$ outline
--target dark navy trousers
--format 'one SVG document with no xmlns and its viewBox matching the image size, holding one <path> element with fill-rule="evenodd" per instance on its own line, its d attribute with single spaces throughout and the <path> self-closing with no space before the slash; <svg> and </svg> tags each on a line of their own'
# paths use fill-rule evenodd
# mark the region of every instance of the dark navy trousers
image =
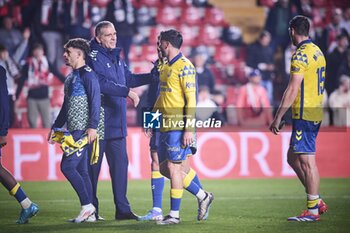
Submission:
<svg viewBox="0 0 350 233">
<path fill-rule="evenodd" d="M 126 138 L 109 139 L 105 140 L 100 140 L 99 156 L 98 163 L 93 165 L 89 166 L 89 173 L 92 185 L 93 195 L 93 204 L 96 208 L 97 214 L 99 209 L 97 194 L 97 185 L 103 157 L 104 153 L 106 156 L 107 162 L 109 166 L 109 170 L 111 179 L 114 198 L 114 202 L 116 207 L 116 216 L 121 214 L 125 214 L 131 212 L 130 204 L 126 196 L 127 191 L 128 171 L 128 159 L 126 147 Z"/>
<path fill-rule="evenodd" d="M 61 170 L 64 175 L 71 184 L 74 189 L 79 197 L 81 205 L 86 205 L 92 202 L 92 187 L 91 182 L 88 171 L 88 148 L 90 147 L 89 145 L 80 149 L 75 153 L 68 156 L 63 155 L 61 163 Z"/>
</svg>

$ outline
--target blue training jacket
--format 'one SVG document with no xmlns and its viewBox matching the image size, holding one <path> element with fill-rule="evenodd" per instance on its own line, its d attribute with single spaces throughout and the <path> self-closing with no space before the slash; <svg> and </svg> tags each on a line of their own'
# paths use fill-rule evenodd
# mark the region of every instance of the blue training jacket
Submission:
<svg viewBox="0 0 350 233">
<path fill-rule="evenodd" d="M 0 67 L 0 136 L 6 136 L 8 132 L 9 124 L 9 99 L 7 85 L 6 81 L 7 77 L 6 75 L 6 71 L 1 65 Z"/>
<path fill-rule="evenodd" d="M 129 92 L 129 88 L 141 86 L 150 83 L 152 79 L 151 73 L 145 74 L 135 74 L 131 73 L 124 61 L 120 57 L 121 48 L 109 49 L 103 48 L 94 38 L 90 42 L 91 51 L 89 65 L 96 73 L 98 77 L 101 91 L 101 114 L 104 127 L 104 135 L 100 135 L 102 140 L 107 139 L 119 138 L 127 136 L 126 103 L 126 98 Z"/>
</svg>

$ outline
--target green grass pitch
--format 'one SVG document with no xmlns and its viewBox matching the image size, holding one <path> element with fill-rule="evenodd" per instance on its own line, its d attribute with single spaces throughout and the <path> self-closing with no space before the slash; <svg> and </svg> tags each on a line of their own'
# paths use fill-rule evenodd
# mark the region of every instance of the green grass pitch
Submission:
<svg viewBox="0 0 350 233">
<path fill-rule="evenodd" d="M 321 193 L 323 198 L 329 206 L 329 212 L 321 216 L 321 221 L 316 223 L 307 223 L 287 222 L 285 218 L 298 214 L 305 206 L 305 196 L 302 188 L 297 179 L 242 179 L 238 180 L 202 180 L 204 187 L 214 193 L 215 199 L 211 207 L 209 220 L 201 222 L 196 222 L 197 204 L 196 198 L 185 192 L 181 207 L 181 217 L 182 221 L 179 225 L 167 226 L 158 226 L 154 222 L 114 221 L 114 207 L 110 181 L 99 182 L 100 214 L 107 219 L 103 222 L 74 224 L 66 221 L 79 213 L 80 207 L 77 196 L 68 182 L 22 182 L 25 192 L 41 207 L 38 215 L 30 220 L 29 224 L 19 225 L 14 224 L 20 211 L 20 207 L 13 197 L 9 196 L 4 187 L 0 188 L 0 233 L 17 232 L 56 232 L 60 233 L 71 232 L 77 233 L 86 232 L 174 232 L 178 233 L 187 232 L 215 233 L 224 232 L 235 232 L 239 233 L 246 232 L 296 232 L 300 233 L 321 232 L 333 233 L 344 232 L 350 232 L 350 179 L 321 179 Z M 144 215 L 151 207 L 151 200 L 150 181 L 144 180 L 142 181 L 130 181 L 128 188 L 128 197 L 133 210 L 137 215 Z M 164 193 L 163 208 L 166 214 L 169 209 L 169 182 L 167 181 Z"/>
</svg>

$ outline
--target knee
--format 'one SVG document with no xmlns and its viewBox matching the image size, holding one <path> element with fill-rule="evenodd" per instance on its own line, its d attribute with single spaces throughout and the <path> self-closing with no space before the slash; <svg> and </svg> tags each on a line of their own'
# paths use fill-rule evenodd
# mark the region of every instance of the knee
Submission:
<svg viewBox="0 0 350 233">
<path fill-rule="evenodd" d="M 63 161 L 61 164 L 61 171 L 66 177 L 73 172 L 74 169 L 70 164 Z"/>
</svg>

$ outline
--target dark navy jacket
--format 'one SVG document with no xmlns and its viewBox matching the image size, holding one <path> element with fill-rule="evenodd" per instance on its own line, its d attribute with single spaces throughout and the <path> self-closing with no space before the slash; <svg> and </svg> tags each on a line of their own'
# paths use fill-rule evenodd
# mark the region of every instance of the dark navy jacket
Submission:
<svg viewBox="0 0 350 233">
<path fill-rule="evenodd" d="M 92 69 L 97 73 L 99 81 L 102 98 L 102 112 L 104 123 L 104 135 L 100 138 L 104 139 L 108 139 L 126 137 L 127 135 L 126 106 L 126 98 L 129 92 L 129 88 L 141 86 L 150 83 L 152 78 L 151 73 L 147 74 L 134 74 L 130 72 L 126 64 L 120 57 L 121 48 L 116 48 L 111 50 L 104 48 L 94 39 L 90 42 L 91 51 L 89 64 Z"/>
<path fill-rule="evenodd" d="M 6 79 L 6 71 L 1 65 L 0 68 L 0 136 L 6 136 L 8 132 L 9 122 L 9 101 Z"/>
</svg>

